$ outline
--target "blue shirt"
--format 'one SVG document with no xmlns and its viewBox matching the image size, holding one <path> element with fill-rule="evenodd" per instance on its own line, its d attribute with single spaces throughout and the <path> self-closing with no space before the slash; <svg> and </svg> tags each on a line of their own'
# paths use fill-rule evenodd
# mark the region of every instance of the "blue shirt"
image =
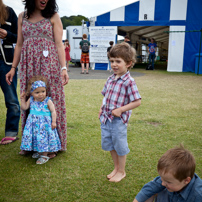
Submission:
<svg viewBox="0 0 202 202">
<path fill-rule="evenodd" d="M 148 44 L 149 50 L 149 52 L 153 54 L 155 54 L 155 48 L 157 47 L 156 43 L 150 43 Z"/>
<path fill-rule="evenodd" d="M 188 185 L 180 192 L 168 192 L 170 202 L 202 202 L 202 180 L 195 174 L 194 176 Z M 152 181 L 144 185 L 140 192 L 137 194 L 136 199 L 139 202 L 144 202 L 149 198 L 155 194 L 160 192 L 164 190 L 167 187 L 162 186 L 162 184 L 161 177 L 159 176 Z"/>
</svg>

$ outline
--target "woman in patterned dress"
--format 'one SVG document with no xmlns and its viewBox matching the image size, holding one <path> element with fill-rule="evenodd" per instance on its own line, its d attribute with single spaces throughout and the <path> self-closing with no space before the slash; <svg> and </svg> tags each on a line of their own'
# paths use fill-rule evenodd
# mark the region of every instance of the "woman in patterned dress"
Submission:
<svg viewBox="0 0 202 202">
<path fill-rule="evenodd" d="M 60 138 L 62 151 L 66 150 L 67 136 L 66 115 L 65 96 L 63 86 L 67 84 L 69 79 L 65 63 L 65 53 L 62 41 L 63 29 L 60 18 L 57 12 L 58 8 L 55 0 L 23 0 L 26 11 L 20 14 L 18 20 L 18 36 L 14 54 L 13 64 L 11 70 L 7 73 L 6 78 L 7 83 L 10 85 L 15 74 L 15 70 L 20 61 L 20 87 L 21 93 L 26 91 L 26 87 L 29 79 L 33 76 L 37 75 L 41 75 L 47 78 L 49 82 L 49 89 L 47 89 L 47 95 L 51 97 L 56 108 L 57 118 L 57 130 Z M 21 115 L 22 125 L 22 132 L 26 123 L 27 111 L 22 111 Z M 50 157 L 54 157 L 56 154 L 50 154 Z M 20 154 L 25 154 L 25 152 L 21 150 Z"/>
</svg>

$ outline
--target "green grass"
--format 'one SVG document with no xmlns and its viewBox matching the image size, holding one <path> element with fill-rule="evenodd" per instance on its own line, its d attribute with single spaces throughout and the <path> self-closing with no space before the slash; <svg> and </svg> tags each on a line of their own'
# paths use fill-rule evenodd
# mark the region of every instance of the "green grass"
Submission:
<svg viewBox="0 0 202 202">
<path fill-rule="evenodd" d="M 202 95 L 201 91 L 202 87 L 202 77 L 192 73 L 171 73 L 160 70 L 150 71 L 136 68 L 130 71 L 137 71 L 145 73 L 144 76 L 135 78 L 140 93 L 142 97 L 142 102 L 141 106 L 134 110 L 130 119 L 128 129 L 128 139 L 130 152 L 127 156 L 127 162 L 126 169 L 127 175 L 125 179 L 118 183 L 111 183 L 106 179 L 106 175 L 112 171 L 113 165 L 109 152 L 105 152 L 101 148 L 100 125 L 98 118 L 98 113 L 102 98 L 101 92 L 106 80 L 70 80 L 69 84 L 65 86 L 67 113 L 68 136 L 67 140 L 68 144 L 66 152 L 60 152 L 56 158 L 43 165 L 36 165 L 35 160 L 30 155 L 25 157 L 19 155 L 20 141 L 4 146 L 0 145 L 0 185 L 1 189 L 0 202 L 26 202 L 30 201 L 39 202 L 65 201 L 72 202 L 124 202 L 133 201 L 134 197 L 145 183 L 151 180 L 158 175 L 156 169 L 157 162 L 161 155 L 168 149 L 178 145 L 181 143 L 194 154 L 197 163 L 196 172 L 202 178 L 202 172 L 201 168 L 202 160 L 201 156 L 202 150 Z M 4 101 L 2 92 L 0 92 L 0 104 L 1 108 L 0 119 L 0 138 L 4 138 L 4 125 L 6 113 Z"/>
</svg>

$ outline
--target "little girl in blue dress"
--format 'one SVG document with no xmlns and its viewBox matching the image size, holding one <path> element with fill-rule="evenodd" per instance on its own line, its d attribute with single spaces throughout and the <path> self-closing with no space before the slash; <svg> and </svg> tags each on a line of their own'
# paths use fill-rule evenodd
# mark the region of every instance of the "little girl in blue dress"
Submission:
<svg viewBox="0 0 202 202">
<path fill-rule="evenodd" d="M 34 76 L 29 80 L 27 89 L 27 93 L 23 92 L 21 95 L 21 109 L 26 110 L 30 107 L 30 112 L 26 121 L 26 124 L 23 133 L 21 145 L 20 149 L 26 151 L 32 151 L 36 152 L 31 156 L 38 159 L 35 164 L 44 164 L 49 160 L 48 153 L 52 152 L 56 152 L 61 150 L 61 144 L 58 133 L 56 127 L 56 113 L 54 105 L 50 97 L 46 96 L 47 81 L 45 77 L 41 76 Z M 30 94 L 30 98 L 26 101 L 26 96 Z"/>
</svg>

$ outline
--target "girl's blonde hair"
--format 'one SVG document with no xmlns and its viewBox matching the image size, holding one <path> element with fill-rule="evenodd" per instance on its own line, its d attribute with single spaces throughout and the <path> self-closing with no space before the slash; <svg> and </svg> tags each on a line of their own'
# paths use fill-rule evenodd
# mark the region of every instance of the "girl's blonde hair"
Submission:
<svg viewBox="0 0 202 202">
<path fill-rule="evenodd" d="M 27 87 L 26 96 L 30 96 L 31 92 L 30 94 L 31 90 L 32 84 L 36 81 L 42 80 L 41 81 L 45 82 L 46 86 L 46 90 L 49 86 L 48 85 L 48 81 L 46 77 L 39 75 L 35 75 L 37 76 L 33 76 L 28 82 Z"/>
<path fill-rule="evenodd" d="M 8 7 L 4 4 L 2 0 L 0 0 L 0 24 L 3 24 L 1 25 L 5 24 L 5 23 L 9 16 L 8 9 Z"/>
<path fill-rule="evenodd" d="M 114 58 L 122 58 L 125 62 L 127 64 L 131 63 L 131 65 L 132 66 L 128 67 L 128 70 L 132 68 L 134 65 L 136 61 L 136 50 L 127 43 L 123 42 L 119 44 L 117 44 L 110 49 L 108 56 L 109 58 L 113 57 Z"/>
</svg>

